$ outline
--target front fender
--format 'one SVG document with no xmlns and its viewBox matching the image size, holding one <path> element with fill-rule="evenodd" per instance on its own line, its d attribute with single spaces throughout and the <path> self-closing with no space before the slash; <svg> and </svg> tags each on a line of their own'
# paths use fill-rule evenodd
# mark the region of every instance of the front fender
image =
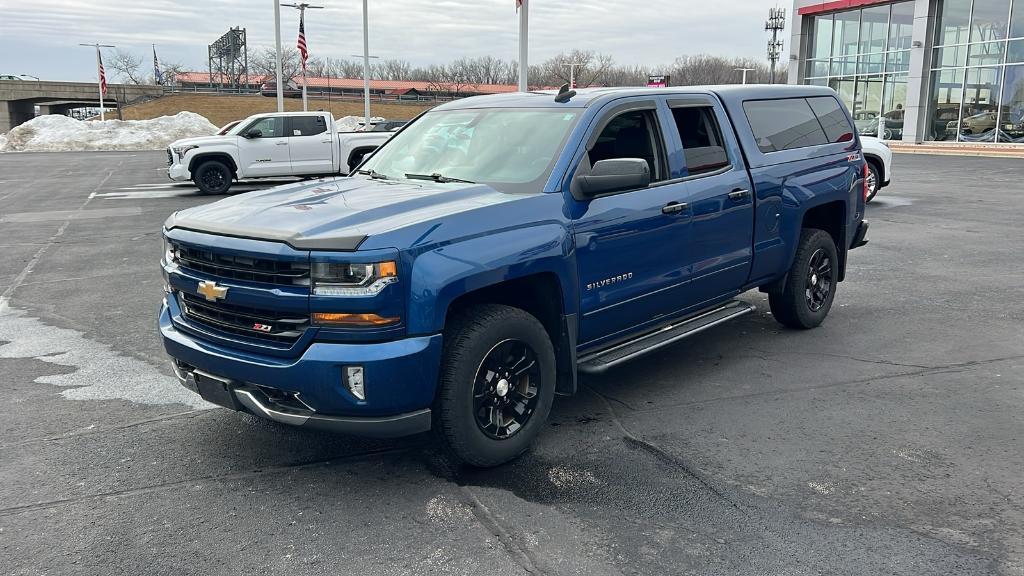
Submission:
<svg viewBox="0 0 1024 576">
<path fill-rule="evenodd" d="M 230 167 L 238 172 L 238 159 L 237 148 L 233 146 L 204 146 L 189 151 L 180 163 L 189 167 L 189 171 L 193 172 L 198 160 L 208 157 L 213 157 L 228 161 Z"/>
<path fill-rule="evenodd" d="M 510 229 L 472 238 L 441 246 L 418 255 L 413 262 L 410 283 L 408 326 L 409 334 L 427 334 L 439 332 L 443 329 L 449 306 L 457 298 L 470 292 L 506 281 L 541 273 L 553 273 L 559 278 L 564 300 L 564 314 L 576 313 L 578 305 L 578 285 L 576 278 L 572 236 L 565 227 L 557 223 L 548 223 L 535 226 Z"/>
</svg>

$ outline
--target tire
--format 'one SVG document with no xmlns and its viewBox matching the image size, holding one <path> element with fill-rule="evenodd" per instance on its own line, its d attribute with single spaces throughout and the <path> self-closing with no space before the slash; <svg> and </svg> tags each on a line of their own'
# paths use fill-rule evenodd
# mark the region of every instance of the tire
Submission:
<svg viewBox="0 0 1024 576">
<path fill-rule="evenodd" d="M 831 235 L 822 230 L 806 228 L 802 230 L 794 261 L 789 271 L 782 291 L 769 293 L 769 302 L 771 311 L 776 320 L 787 327 L 799 329 L 809 329 L 819 326 L 827 315 L 833 302 L 837 284 L 836 279 L 838 268 L 837 250 Z M 812 263 L 816 269 L 812 275 Z"/>
<path fill-rule="evenodd" d="M 879 190 L 881 183 L 881 175 L 876 165 L 872 162 L 867 162 L 868 172 L 869 172 L 868 177 L 868 194 L 865 200 L 866 203 L 871 202 Z"/>
<path fill-rule="evenodd" d="M 521 309 L 500 305 L 478 305 L 466 309 L 450 320 L 446 331 L 438 392 L 434 411 L 434 430 L 447 451 L 464 463 L 480 467 L 492 467 L 515 459 L 528 449 L 544 425 L 553 401 L 556 373 L 556 363 L 553 346 L 547 332 L 537 319 Z M 519 381 L 512 379 L 517 371 L 520 375 Z"/>
<path fill-rule="evenodd" d="M 231 186 L 234 175 L 230 167 L 218 160 L 207 160 L 198 166 L 193 176 L 193 181 L 203 195 L 214 195 L 225 194 Z"/>
</svg>

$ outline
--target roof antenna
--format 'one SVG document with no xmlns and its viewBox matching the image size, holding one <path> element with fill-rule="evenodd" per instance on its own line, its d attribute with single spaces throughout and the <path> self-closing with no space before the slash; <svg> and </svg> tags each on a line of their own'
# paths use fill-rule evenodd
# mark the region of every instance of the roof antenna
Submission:
<svg viewBox="0 0 1024 576">
<path fill-rule="evenodd" d="M 554 99 L 556 103 L 564 103 L 569 101 L 573 97 L 578 93 L 574 90 L 570 90 L 568 82 L 561 86 L 557 94 Z"/>
</svg>

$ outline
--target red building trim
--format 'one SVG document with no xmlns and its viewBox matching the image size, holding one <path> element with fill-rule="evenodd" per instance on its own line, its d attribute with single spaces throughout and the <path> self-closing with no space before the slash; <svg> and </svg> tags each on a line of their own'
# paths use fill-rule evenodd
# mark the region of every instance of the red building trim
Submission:
<svg viewBox="0 0 1024 576">
<path fill-rule="evenodd" d="M 818 4 L 803 7 L 798 9 L 797 14 L 803 16 L 836 11 L 864 6 L 891 3 L 893 0 L 835 0 L 822 2 Z"/>
</svg>

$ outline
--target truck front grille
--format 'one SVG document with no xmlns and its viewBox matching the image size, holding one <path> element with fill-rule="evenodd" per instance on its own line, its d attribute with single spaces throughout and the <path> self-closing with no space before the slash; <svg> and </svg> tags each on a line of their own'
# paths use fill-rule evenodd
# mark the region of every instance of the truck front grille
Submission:
<svg viewBox="0 0 1024 576">
<path fill-rule="evenodd" d="M 174 157 L 173 152 L 169 147 L 167 150 L 167 156 L 168 166 L 172 166 L 174 163 Z"/>
<path fill-rule="evenodd" d="M 303 317 L 220 302 L 210 302 L 200 297 L 179 291 L 177 295 L 179 304 L 183 314 L 191 322 L 228 333 L 281 344 L 290 344 L 296 341 L 309 326 L 309 317 Z"/>
<path fill-rule="evenodd" d="M 221 278 L 287 286 L 309 286 L 310 268 L 308 262 L 284 261 L 232 255 L 183 245 L 176 245 L 179 266 L 186 269 Z"/>
</svg>

